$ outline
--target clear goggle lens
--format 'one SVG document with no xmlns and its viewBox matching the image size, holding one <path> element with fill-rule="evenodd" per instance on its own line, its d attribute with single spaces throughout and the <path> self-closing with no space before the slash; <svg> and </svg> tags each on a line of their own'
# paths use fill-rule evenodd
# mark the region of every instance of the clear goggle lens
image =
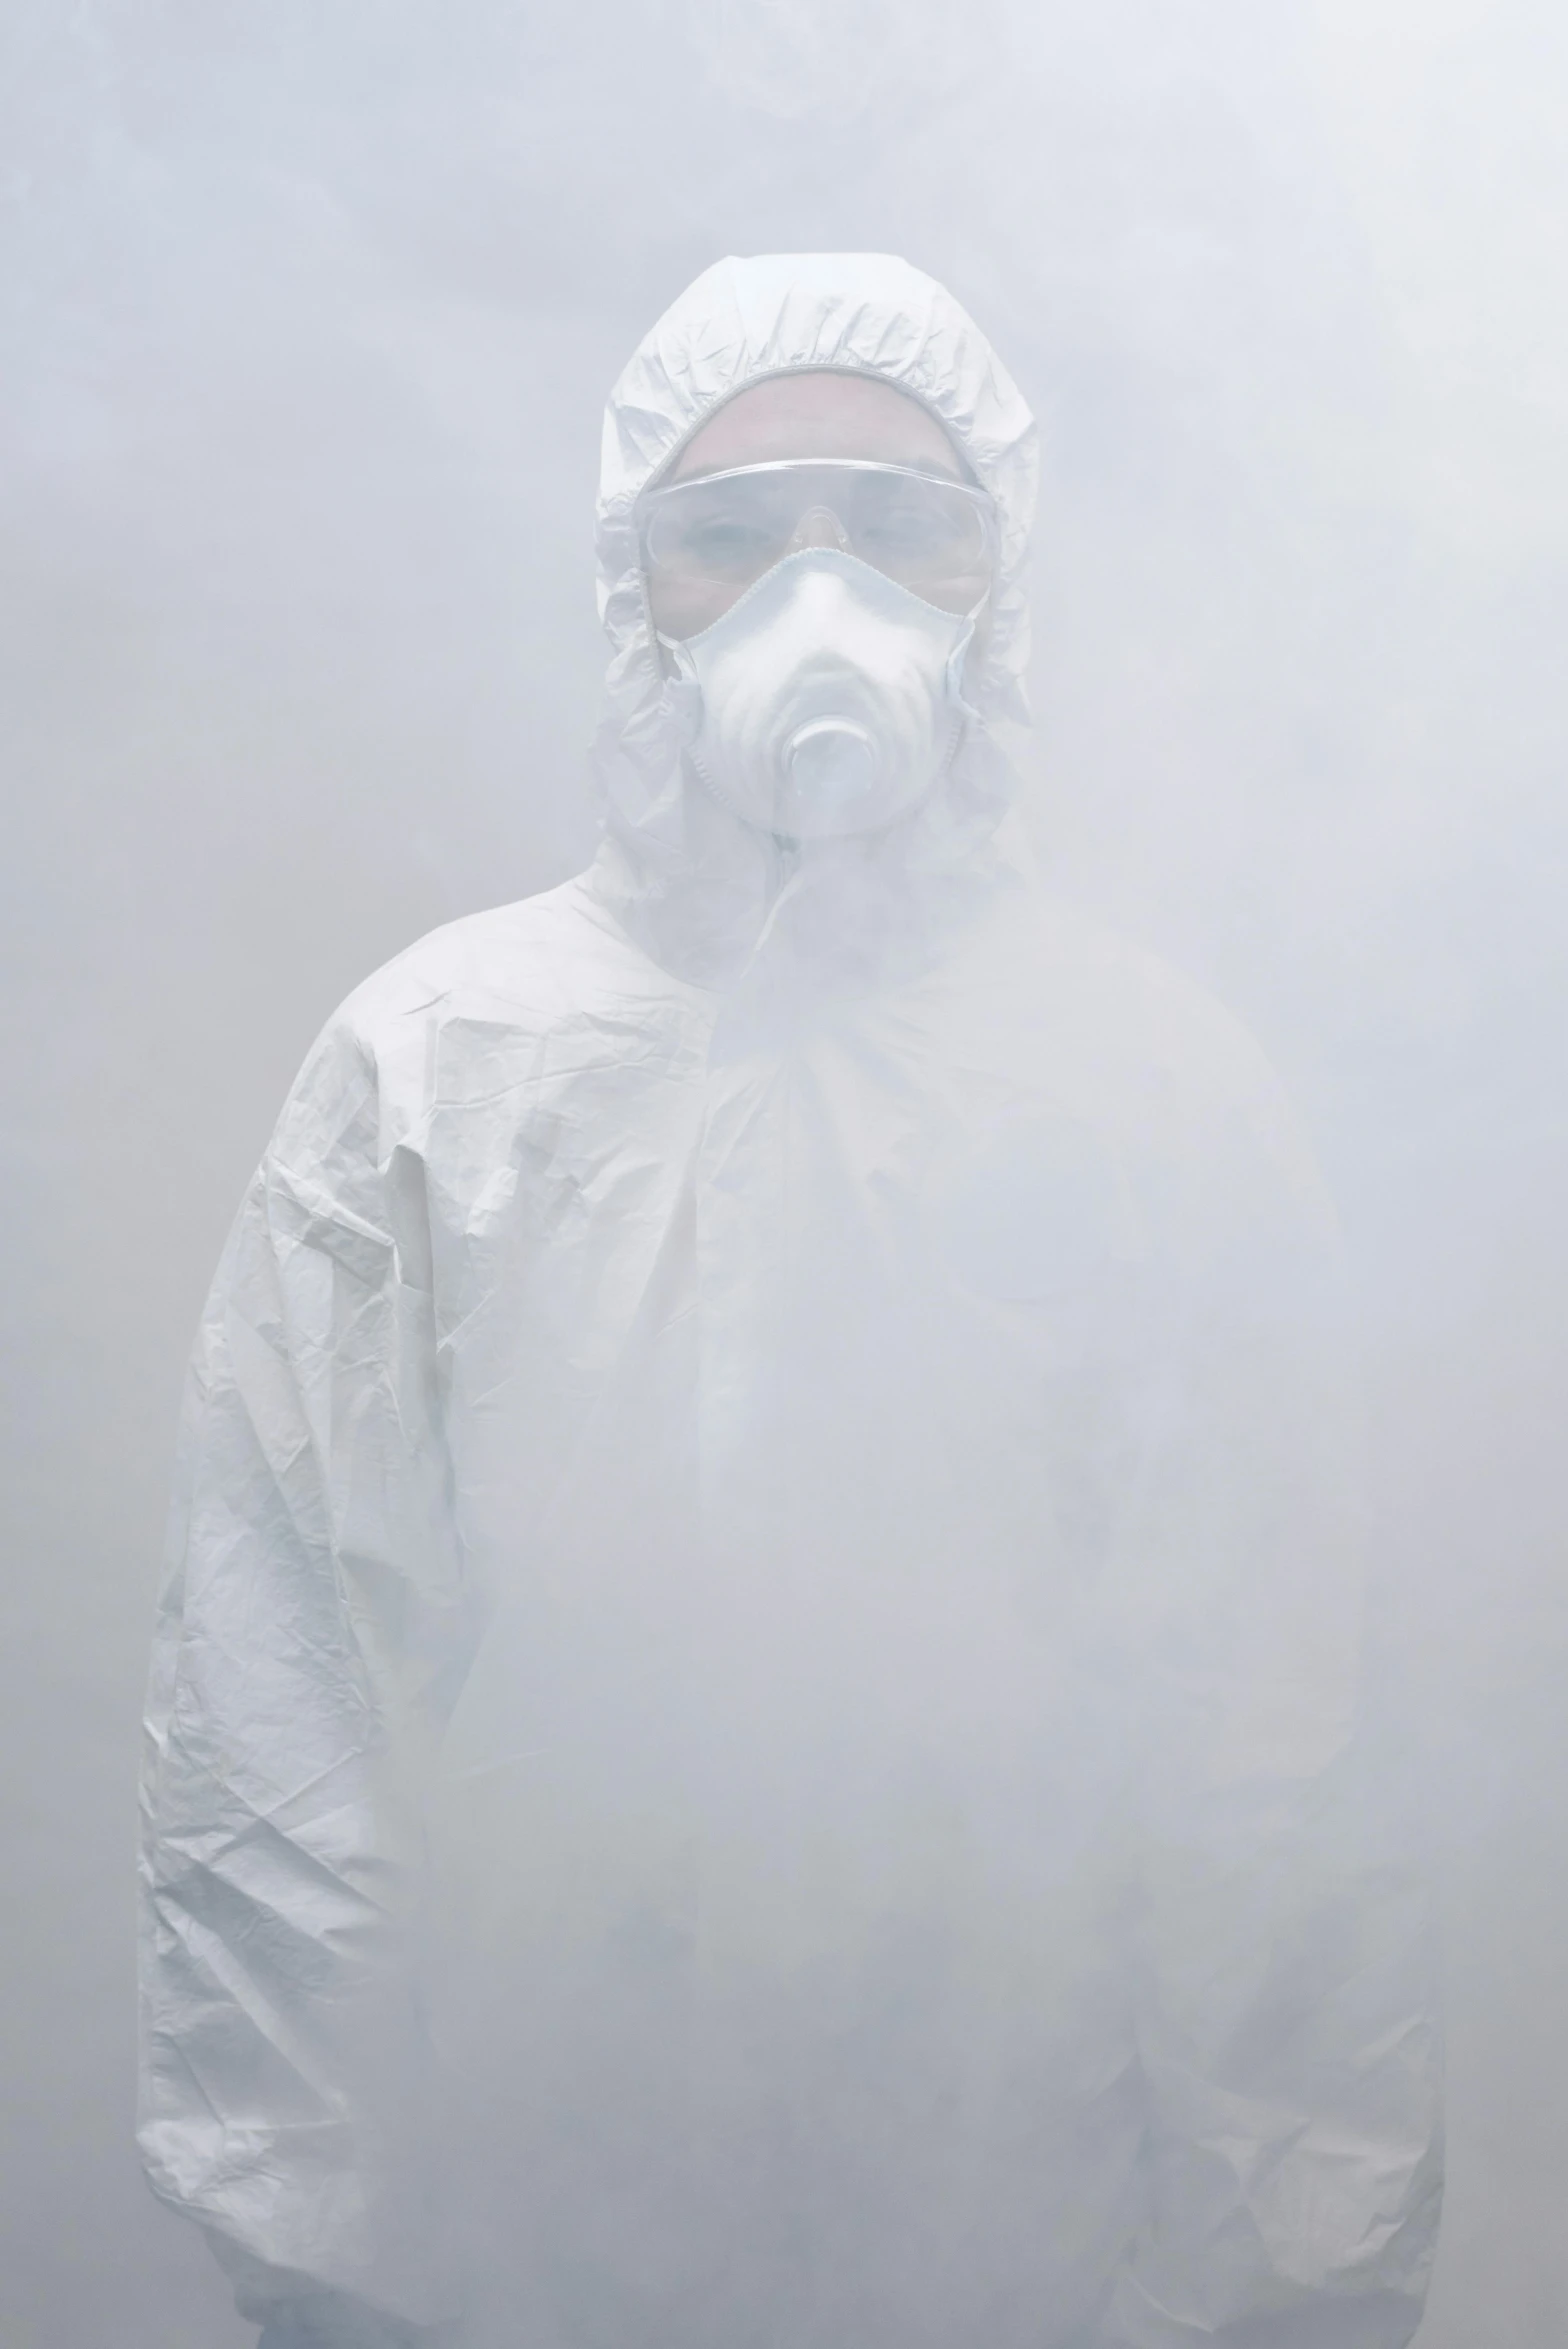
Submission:
<svg viewBox="0 0 1568 2349">
<path fill-rule="evenodd" d="M 641 510 L 642 547 L 651 587 L 727 592 L 730 601 L 800 545 L 836 545 L 921 595 L 974 584 L 976 601 L 994 560 L 995 518 L 992 500 L 980 489 L 900 466 L 846 458 L 757 464 L 648 492 Z"/>
</svg>

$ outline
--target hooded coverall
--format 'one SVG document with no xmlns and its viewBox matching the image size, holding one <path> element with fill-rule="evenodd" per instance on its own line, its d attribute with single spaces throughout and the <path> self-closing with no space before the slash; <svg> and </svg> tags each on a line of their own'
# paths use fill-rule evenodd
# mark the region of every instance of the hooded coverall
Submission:
<svg viewBox="0 0 1568 2349">
<path fill-rule="evenodd" d="M 1021 720 L 1034 427 L 1016 388 L 952 298 L 893 258 L 811 255 L 719 263 L 652 329 L 608 405 L 599 514 L 600 603 L 610 642 L 601 855 L 581 878 L 428 936 L 353 993 L 312 1050 L 233 1228 L 203 1320 L 190 1384 L 147 1736 L 142 2147 L 156 2191 L 202 2223 L 270 2340 L 387 2344 L 432 2337 L 537 2349 L 877 2349 L 1400 2349 L 1417 2325 L 1439 2205 L 1437 2035 L 1421 1886 L 1398 1862 L 1357 1731 L 1360 1576 L 1352 1418 L 1333 1219 L 1281 1091 L 1251 1040 L 1195 988 L 1051 900 L 1016 840 L 1006 735 Z M 749 829 L 693 777 L 690 694 L 659 657 L 639 566 L 635 503 L 724 399 L 768 374 L 819 367 L 873 373 L 930 408 L 999 509 L 1000 567 L 955 758 L 925 806 L 883 836 L 802 846 Z"/>
</svg>

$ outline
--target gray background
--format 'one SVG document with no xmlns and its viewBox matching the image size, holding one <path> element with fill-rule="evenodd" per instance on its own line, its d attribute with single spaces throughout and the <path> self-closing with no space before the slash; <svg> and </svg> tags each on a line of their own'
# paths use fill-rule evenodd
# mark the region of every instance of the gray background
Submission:
<svg viewBox="0 0 1568 2349">
<path fill-rule="evenodd" d="M 146 2197 L 131 2154 L 131 1778 L 167 1468 L 184 1351 L 229 1216 L 295 1065 L 332 1003 L 374 964 L 443 918 L 562 878 L 592 847 L 585 754 L 599 678 L 588 529 L 600 401 L 632 341 L 692 274 L 727 250 L 887 247 L 944 277 L 994 334 L 1046 428 L 1031 822 L 1066 888 L 1208 980 L 1265 1038 L 1316 1129 L 1362 1278 L 1373 1378 L 1381 1634 L 1445 1893 L 1452 2009 L 1451 2206 L 1424 2349 L 1557 2349 L 1568 2324 L 1568 1746 L 1564 1467 L 1564 645 L 1568 638 L 1568 65 L 1561 9 L 1506 0 L 973 0 L 960 11 L 928 0 L 518 0 L 9 0 L 0 19 L 0 593 L 3 597 L 6 1361 L 4 2116 L 0 2338 L 16 2349 L 214 2349 L 246 2338 L 201 2247 Z"/>
</svg>

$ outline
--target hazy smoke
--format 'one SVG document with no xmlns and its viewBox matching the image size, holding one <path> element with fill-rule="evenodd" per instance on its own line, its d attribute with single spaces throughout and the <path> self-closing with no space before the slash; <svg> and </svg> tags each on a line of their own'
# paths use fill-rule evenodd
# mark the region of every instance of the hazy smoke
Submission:
<svg viewBox="0 0 1568 2349">
<path fill-rule="evenodd" d="M 949 100 L 999 58 L 1001 26 L 997 10 L 985 2 L 959 19 L 948 12 L 904 7 L 887 0 L 688 0 L 685 28 L 713 89 L 726 100 L 781 122 L 814 122 L 837 129 L 864 122 L 910 100 Z"/>
<path fill-rule="evenodd" d="M 1568 562 L 1566 36 L 1545 6 L 1338 0 L 840 5 L 709 0 L 607 8 L 356 0 L 12 0 L 0 29 L 0 599 L 4 608 L 7 1352 L 8 2019 L 16 2028 L 3 2199 L 18 2237 L 0 2272 L 0 2334 L 28 2348 L 206 2349 L 245 2337 L 199 2247 L 149 2205 L 129 2147 L 131 1770 L 175 1400 L 191 1325 L 232 1209 L 304 1045 L 349 984 L 438 920 L 558 879 L 590 853 L 585 752 L 599 691 L 589 532 L 600 401 L 626 350 L 681 284 L 722 251 L 886 247 L 948 281 L 992 334 L 1044 423 L 1032 823 L 1067 888 L 1194 971 L 1257 1028 L 1308 1115 L 1346 1219 L 1373 1356 L 1382 1634 L 1412 1773 L 1430 1788 L 1451 1922 L 1453 2182 L 1430 2349 L 1555 2349 L 1568 2292 L 1562 2245 L 1568 1610 L 1563 1581 L 1565 947 Z"/>
</svg>

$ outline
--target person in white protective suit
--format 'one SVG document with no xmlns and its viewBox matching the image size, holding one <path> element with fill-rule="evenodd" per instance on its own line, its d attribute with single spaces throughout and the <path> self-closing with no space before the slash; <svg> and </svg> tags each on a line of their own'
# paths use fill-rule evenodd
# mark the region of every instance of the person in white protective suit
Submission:
<svg viewBox="0 0 1568 2349">
<path fill-rule="evenodd" d="M 1006 734 L 1021 722 L 1034 428 L 1020 395 L 958 304 L 897 259 L 824 255 L 720 262 L 648 335 L 609 402 L 599 512 L 602 613 L 611 643 L 600 856 L 580 879 L 429 936 L 356 991 L 312 1050 L 228 1241 L 195 1357 L 151 1704 L 146 1785 L 143 2148 L 156 2191 L 202 2223 L 269 2349 L 364 2349 L 447 2339 L 505 2349 L 1399 2349 L 1417 2327 L 1439 2203 L 1437 2036 L 1421 1887 L 1391 1847 L 1359 1723 L 1354 1447 L 1331 1215 L 1275 1081 L 1244 1033 L 1191 987 L 1050 900 L 1015 838 Z"/>
</svg>

